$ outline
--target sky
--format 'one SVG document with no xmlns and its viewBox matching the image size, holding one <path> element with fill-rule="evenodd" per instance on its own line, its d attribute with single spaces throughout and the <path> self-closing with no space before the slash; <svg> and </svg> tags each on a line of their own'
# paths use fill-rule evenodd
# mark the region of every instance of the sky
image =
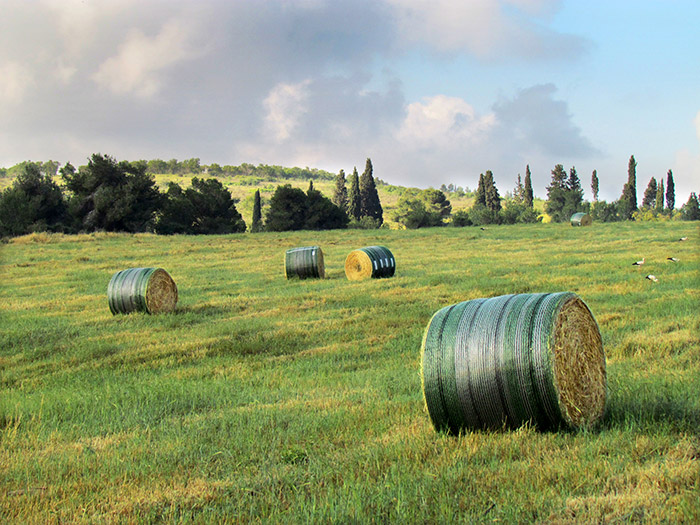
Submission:
<svg viewBox="0 0 700 525">
<path fill-rule="evenodd" d="M 491 170 L 501 195 L 513 189 L 529 164 L 535 195 L 544 198 L 554 165 L 575 168 L 589 201 L 591 173 L 598 172 L 601 199 L 614 200 L 620 197 L 631 155 L 635 155 L 639 202 L 651 177 L 665 180 L 669 169 L 674 173 L 677 207 L 700 190 L 700 5 L 697 0 L 618 0 L 585 2 L 570 0 L 149 0 L 0 0 L 0 166 L 8 167 L 26 160 L 53 160 L 82 166 L 93 153 L 104 153 L 119 160 L 200 158 L 202 164 L 265 164 L 363 172 L 366 159 L 371 158 L 375 176 L 391 184 L 425 188 L 451 184 L 475 189 L 480 173 Z"/>
</svg>

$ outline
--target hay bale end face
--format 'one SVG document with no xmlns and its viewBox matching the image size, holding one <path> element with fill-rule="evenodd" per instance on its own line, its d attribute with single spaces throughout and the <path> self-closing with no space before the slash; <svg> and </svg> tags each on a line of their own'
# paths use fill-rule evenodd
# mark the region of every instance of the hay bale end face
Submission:
<svg viewBox="0 0 700 525">
<path fill-rule="evenodd" d="M 355 250 L 348 254 L 345 263 L 345 271 L 346 277 L 350 280 L 361 280 L 371 278 L 387 278 L 391 277 L 395 274 L 396 264 L 395 258 L 389 249 L 383 246 L 371 246 Z"/>
<path fill-rule="evenodd" d="M 589 214 L 580 212 L 572 215 L 570 222 L 572 226 L 588 226 L 592 225 L 592 218 Z"/>
<path fill-rule="evenodd" d="M 473 300 L 446 307 L 435 313 L 425 331 L 422 347 L 422 388 L 427 409 L 435 428 L 456 434 L 463 430 L 513 428 L 529 422 L 542 429 L 565 427 L 573 429 L 592 426 L 602 418 L 606 407 L 607 387 L 605 357 L 598 325 L 584 302 L 575 294 L 568 292 L 546 294 L 520 294 Z"/>
<path fill-rule="evenodd" d="M 110 279 L 107 290 L 109 308 L 113 315 L 120 314 L 126 314 L 134 312 L 143 312 L 151 314 L 171 312 L 175 309 L 178 298 L 177 286 L 169 274 L 165 270 L 158 268 L 132 268 L 117 272 Z"/>
<path fill-rule="evenodd" d="M 323 279 L 325 276 L 325 270 L 323 252 L 319 246 L 311 246 L 309 247 L 300 247 L 287 250 L 285 254 L 285 274 L 287 279 L 296 278 L 302 279 L 311 278 L 319 278 Z"/>
</svg>

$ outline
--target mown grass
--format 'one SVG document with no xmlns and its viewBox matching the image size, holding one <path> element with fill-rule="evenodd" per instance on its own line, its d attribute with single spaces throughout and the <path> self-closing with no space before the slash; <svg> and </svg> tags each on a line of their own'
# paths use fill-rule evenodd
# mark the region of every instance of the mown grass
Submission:
<svg viewBox="0 0 700 525">
<path fill-rule="evenodd" d="M 565 225 L 522 225 L 487 228 L 272 233 L 201 237 L 105 234 L 69 236 L 34 234 L 0 246 L 0 522 L 217 522 L 369 523 L 512 522 L 697 522 L 700 518 L 700 275 L 699 230 L 693 223 L 624 223 L 575 228 Z M 465 299 L 520 292 L 577 292 L 594 313 L 604 338 L 610 393 L 607 413 L 600 427 L 586 432 L 541 432 L 527 425 L 515 431 L 469 432 L 455 438 L 434 432 L 423 405 L 419 371 L 421 336 L 435 310 Z M 172 275 L 180 290 L 178 309 L 172 314 L 111 316 L 105 290 L 113 272 L 135 266 L 162 266 Z M 388 245 L 398 261 L 393 279 L 351 282 L 344 278 L 343 261 L 351 249 L 374 244 Z M 282 265 L 286 248 L 315 244 L 323 247 L 328 278 L 314 281 L 286 281 Z M 648 262 L 640 269 L 630 264 L 643 256 Z M 643 278 L 651 272 L 660 279 L 657 284 Z"/>
</svg>

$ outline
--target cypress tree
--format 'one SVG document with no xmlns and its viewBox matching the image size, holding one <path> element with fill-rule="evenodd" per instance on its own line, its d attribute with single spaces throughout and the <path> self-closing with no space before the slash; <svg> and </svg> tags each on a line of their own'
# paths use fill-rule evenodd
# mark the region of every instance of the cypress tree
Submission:
<svg viewBox="0 0 700 525">
<path fill-rule="evenodd" d="M 500 197 L 491 171 L 487 169 L 484 179 L 485 203 L 487 208 L 492 211 L 497 212 L 501 211 L 501 206 Z"/>
<path fill-rule="evenodd" d="M 667 175 L 666 188 L 666 206 L 670 213 L 672 212 L 675 206 L 675 185 L 673 177 L 672 170 L 669 170 Z"/>
<path fill-rule="evenodd" d="M 660 179 L 657 184 L 657 190 L 655 200 L 655 209 L 658 213 L 663 212 L 664 206 L 664 184 L 663 179 Z"/>
<path fill-rule="evenodd" d="M 350 178 L 349 198 L 348 213 L 350 219 L 359 220 L 361 216 L 361 198 L 359 184 L 359 178 L 356 166 Z"/>
<path fill-rule="evenodd" d="M 565 220 L 563 212 L 566 201 L 566 172 L 561 164 L 557 164 L 552 172 L 552 178 L 549 186 L 547 186 L 547 201 L 545 205 L 545 211 L 552 216 L 553 220 L 560 222 Z"/>
<path fill-rule="evenodd" d="M 624 185 L 622 195 L 620 199 L 620 214 L 623 220 L 628 220 L 632 219 L 633 214 L 637 209 L 636 182 L 636 168 L 637 164 L 633 155 L 630 158 L 628 165 L 628 180 Z"/>
<path fill-rule="evenodd" d="M 309 186 L 307 192 L 308 193 L 314 190 L 313 184 L 313 180 L 309 180 Z"/>
<path fill-rule="evenodd" d="M 522 203 L 524 198 L 524 186 L 523 186 L 520 174 L 518 174 L 517 179 L 516 186 L 514 189 L 513 200 L 518 203 Z"/>
<path fill-rule="evenodd" d="M 335 180 L 335 187 L 332 202 L 342 210 L 347 213 L 348 211 L 348 194 L 346 186 L 346 182 L 344 170 L 341 169 Z"/>
<path fill-rule="evenodd" d="M 524 183 L 524 189 L 523 202 L 527 207 L 532 208 L 533 206 L 534 196 L 531 179 L 531 174 L 530 169 L 528 164 L 526 167 L 526 173 Z"/>
<path fill-rule="evenodd" d="M 482 173 L 479 178 L 478 186 L 476 192 L 476 196 L 475 205 L 479 205 L 486 206 L 485 182 L 484 178 L 484 174 Z"/>
<path fill-rule="evenodd" d="M 655 202 L 657 191 L 657 181 L 653 176 L 650 180 L 644 193 L 642 205 L 643 208 L 651 209 L 655 207 Z"/>
<path fill-rule="evenodd" d="M 599 180 L 597 176 L 597 170 L 593 170 L 591 180 L 591 186 L 594 203 L 598 201 L 599 191 Z"/>
<path fill-rule="evenodd" d="M 359 180 L 359 187 L 361 199 L 361 216 L 365 216 L 370 217 L 378 221 L 380 226 L 383 221 L 383 212 L 376 187 L 371 160 L 367 157 L 365 170 Z"/>
<path fill-rule="evenodd" d="M 579 211 L 583 200 L 583 191 L 575 167 L 570 167 L 569 177 L 565 184 L 566 193 L 565 194 L 565 205 L 562 211 L 563 218 L 565 219 L 570 216 Z"/>
<path fill-rule="evenodd" d="M 251 232 L 259 232 L 263 230 L 262 218 L 261 203 L 260 191 L 256 190 L 254 197 L 254 202 L 251 228 Z"/>
</svg>

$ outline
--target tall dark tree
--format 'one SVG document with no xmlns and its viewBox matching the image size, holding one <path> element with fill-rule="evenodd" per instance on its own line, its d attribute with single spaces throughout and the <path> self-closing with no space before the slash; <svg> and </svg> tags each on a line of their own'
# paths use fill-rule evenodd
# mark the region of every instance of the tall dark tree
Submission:
<svg viewBox="0 0 700 525">
<path fill-rule="evenodd" d="M 532 186 L 531 175 L 529 164 L 526 167 L 526 172 L 524 181 L 524 185 L 523 202 L 527 207 L 532 208 L 534 200 L 534 195 Z"/>
<path fill-rule="evenodd" d="M 663 212 L 664 208 L 665 197 L 664 192 L 664 185 L 663 178 L 660 178 L 657 184 L 657 190 L 655 200 L 655 210 L 659 213 Z"/>
<path fill-rule="evenodd" d="M 358 220 L 361 218 L 362 206 L 360 189 L 359 178 L 356 167 L 355 167 L 352 174 L 349 179 L 350 180 L 348 214 L 351 219 Z"/>
<path fill-rule="evenodd" d="M 70 163 L 60 170 L 67 189 L 71 194 L 69 201 L 69 209 L 77 224 L 77 229 L 91 231 L 98 230 L 136 232 L 148 231 L 152 227 L 155 212 L 161 204 L 162 194 L 158 191 L 153 176 L 146 173 L 146 166 L 140 163 L 135 165 L 126 161 L 118 162 L 107 155 L 93 154 L 87 165 L 76 172 Z"/>
<path fill-rule="evenodd" d="M 698 201 L 697 195 L 692 191 L 687 202 L 682 208 L 681 211 L 682 215 L 681 216 L 683 220 L 694 221 L 700 220 L 700 204 Z"/>
<path fill-rule="evenodd" d="M 599 180 L 597 174 L 597 170 L 593 170 L 591 180 L 591 188 L 593 197 L 593 201 L 596 202 L 598 201 L 599 193 Z"/>
<path fill-rule="evenodd" d="M 58 231 L 64 229 L 67 217 L 67 207 L 61 189 L 53 180 L 51 175 L 43 173 L 37 165 L 32 163 L 24 163 L 21 171 L 10 187 L 6 188 L 0 195 L 0 236 L 14 236 L 39 231 Z"/>
<path fill-rule="evenodd" d="M 260 191 L 256 190 L 254 197 L 254 203 L 252 217 L 251 232 L 259 232 L 263 230 L 262 215 L 262 209 Z"/>
<path fill-rule="evenodd" d="M 313 180 L 309 180 L 309 186 L 307 190 L 307 193 L 313 191 L 314 191 Z"/>
<path fill-rule="evenodd" d="M 622 195 L 620 199 L 620 214 L 623 220 L 627 220 L 632 219 L 633 214 L 637 209 L 636 176 L 636 168 L 637 164 L 633 155 L 629 158 L 628 169 L 628 179 L 623 188 Z"/>
<path fill-rule="evenodd" d="M 486 202 L 485 181 L 484 174 L 482 173 L 479 178 L 475 199 L 475 204 L 476 206 L 480 205 L 486 207 Z"/>
<path fill-rule="evenodd" d="M 484 186 L 486 207 L 493 212 L 499 212 L 501 209 L 501 199 L 495 184 L 493 173 L 488 169 L 484 178 Z"/>
<path fill-rule="evenodd" d="M 645 190 L 643 198 L 642 207 L 647 209 L 651 209 L 655 207 L 655 203 L 657 190 L 657 183 L 656 178 L 652 177 L 649 182 Z"/>
<path fill-rule="evenodd" d="M 666 208 L 671 212 L 675 209 L 675 185 L 672 170 L 669 169 L 667 174 L 666 189 Z"/>
<path fill-rule="evenodd" d="M 342 210 L 347 213 L 349 204 L 348 197 L 348 192 L 346 186 L 345 172 L 341 169 L 335 179 L 335 184 L 334 193 L 332 198 L 332 202 Z"/>
<path fill-rule="evenodd" d="M 552 172 L 552 176 L 549 187 L 547 185 L 547 201 L 545 205 L 545 211 L 551 216 L 554 221 L 561 222 L 569 219 L 564 214 L 564 208 L 566 204 L 567 182 L 567 175 L 562 164 L 557 164 Z"/>
<path fill-rule="evenodd" d="M 517 177 L 516 185 L 513 192 L 513 200 L 517 203 L 522 203 L 524 198 L 524 188 L 520 173 Z"/>
<path fill-rule="evenodd" d="M 380 226 L 383 221 L 383 211 L 378 194 L 373 174 L 373 168 L 371 160 L 367 157 L 365 169 L 359 181 L 359 187 L 361 199 L 361 216 L 365 217 L 369 217 L 376 220 Z"/>
<path fill-rule="evenodd" d="M 565 204 L 562 213 L 564 220 L 575 213 L 581 211 L 583 199 L 583 191 L 575 167 L 571 166 L 569 176 L 566 182 L 565 187 L 566 191 L 565 196 Z"/>
</svg>

